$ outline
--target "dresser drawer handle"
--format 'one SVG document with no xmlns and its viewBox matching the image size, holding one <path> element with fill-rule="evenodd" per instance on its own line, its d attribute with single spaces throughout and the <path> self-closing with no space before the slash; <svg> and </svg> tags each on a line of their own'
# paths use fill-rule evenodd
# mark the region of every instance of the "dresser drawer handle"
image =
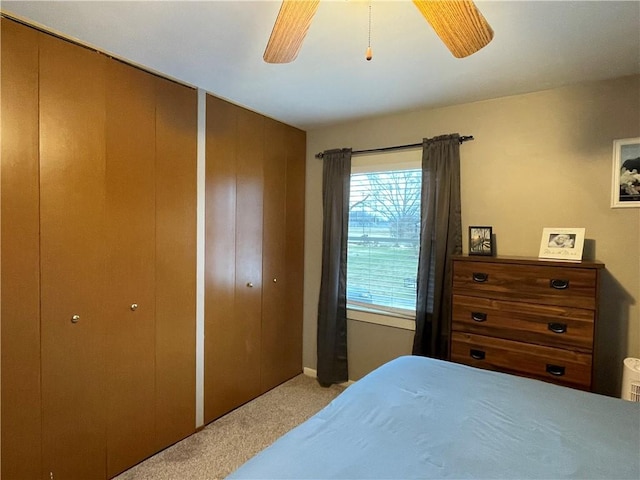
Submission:
<svg viewBox="0 0 640 480">
<path fill-rule="evenodd" d="M 563 376 L 565 373 L 565 367 L 551 364 L 547 364 L 546 367 L 546 372 L 554 376 Z"/>
<path fill-rule="evenodd" d="M 474 272 L 472 275 L 473 280 L 474 282 L 483 283 L 487 281 L 488 279 L 488 274 L 484 273 L 480 273 Z"/>
<path fill-rule="evenodd" d="M 474 359 L 478 360 L 482 360 L 485 359 L 485 352 L 481 350 L 473 349 L 471 349 L 470 352 L 470 356 Z"/>
<path fill-rule="evenodd" d="M 487 315 L 486 313 L 478 312 L 471 312 L 471 317 L 473 321 L 478 322 L 482 322 L 486 321 L 487 317 Z"/>
<path fill-rule="evenodd" d="M 560 290 L 567 289 L 569 286 L 569 280 L 555 279 L 551 279 L 550 282 L 550 287 L 556 289 Z"/>
<path fill-rule="evenodd" d="M 567 329 L 567 324 L 563 323 L 557 323 L 551 322 L 549 323 L 548 324 L 548 330 L 549 330 L 555 333 L 561 334 L 566 333 Z"/>
</svg>

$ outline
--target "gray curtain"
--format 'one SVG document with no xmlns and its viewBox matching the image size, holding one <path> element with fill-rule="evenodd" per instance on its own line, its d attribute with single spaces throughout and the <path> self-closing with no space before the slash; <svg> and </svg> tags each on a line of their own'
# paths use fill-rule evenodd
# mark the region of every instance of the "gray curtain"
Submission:
<svg viewBox="0 0 640 480">
<path fill-rule="evenodd" d="M 461 212 L 460 195 L 460 138 L 458 134 L 451 134 L 423 140 L 422 173 L 422 192 L 420 246 L 418 269 L 416 319 L 416 329 L 412 354 L 447 359 L 449 354 L 449 332 L 451 301 L 451 256 L 462 252 Z"/>
<path fill-rule="evenodd" d="M 348 381 L 346 300 L 348 213 L 351 166 L 351 149 L 324 151 L 323 162 L 323 230 L 322 271 L 318 310 L 317 331 L 317 381 L 324 386 Z"/>
</svg>

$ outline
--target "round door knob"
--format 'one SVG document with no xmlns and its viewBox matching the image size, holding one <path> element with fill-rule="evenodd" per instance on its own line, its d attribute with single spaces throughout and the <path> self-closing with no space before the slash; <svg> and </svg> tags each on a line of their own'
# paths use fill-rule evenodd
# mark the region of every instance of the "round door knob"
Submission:
<svg viewBox="0 0 640 480">
<path fill-rule="evenodd" d="M 138 307 L 138 304 L 134 303 L 133 303 L 130 308 L 132 311 L 136 311 Z"/>
<path fill-rule="evenodd" d="M 253 287 L 253 283 L 251 282 L 247 282 L 246 286 L 249 288 L 252 288 Z"/>
<path fill-rule="evenodd" d="M 80 316 L 76 314 L 71 317 L 71 322 L 74 323 L 74 324 L 79 322 L 80 318 Z"/>
<path fill-rule="evenodd" d="M 277 283 L 277 278 L 273 278 L 273 283 Z"/>
</svg>

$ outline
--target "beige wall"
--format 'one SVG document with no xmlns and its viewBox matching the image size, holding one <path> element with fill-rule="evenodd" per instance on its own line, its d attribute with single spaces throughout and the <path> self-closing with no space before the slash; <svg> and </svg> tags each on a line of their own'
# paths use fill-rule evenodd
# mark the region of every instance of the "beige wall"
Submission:
<svg viewBox="0 0 640 480">
<path fill-rule="evenodd" d="M 322 164 L 313 154 L 326 149 L 344 147 L 362 149 L 420 142 L 422 138 L 455 132 L 476 137 L 461 147 L 462 220 L 465 252 L 467 225 L 492 225 L 495 233 L 497 253 L 503 255 L 537 256 L 543 227 L 586 227 L 585 258 L 596 259 L 607 264 L 602 283 L 595 382 L 597 391 L 617 395 L 621 379 L 622 361 L 626 356 L 640 357 L 640 310 L 637 303 L 640 298 L 640 208 L 610 209 L 610 197 L 613 139 L 640 137 L 640 75 L 613 80 L 584 84 L 438 109 L 424 110 L 363 120 L 308 132 L 305 262 L 304 367 L 316 368 L 316 320 L 320 275 L 322 220 L 321 192 Z M 410 352 L 413 332 L 374 325 L 349 322 L 351 378 L 356 379 L 385 360 Z M 389 342 L 381 341 L 388 333 Z"/>
</svg>

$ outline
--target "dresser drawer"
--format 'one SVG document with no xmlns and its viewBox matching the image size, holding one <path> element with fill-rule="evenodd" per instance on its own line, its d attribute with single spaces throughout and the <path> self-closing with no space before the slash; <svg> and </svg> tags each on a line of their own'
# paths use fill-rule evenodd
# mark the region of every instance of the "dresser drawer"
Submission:
<svg viewBox="0 0 640 480">
<path fill-rule="evenodd" d="M 534 378 L 562 385 L 588 390 L 591 386 L 592 355 L 582 353 L 478 335 L 457 332 L 453 332 L 451 346 L 451 360 L 458 363 Z"/>
<path fill-rule="evenodd" d="M 596 309 L 596 299 L 597 274 L 594 269 L 532 265 L 504 264 L 499 263 L 454 261 L 453 276 L 453 288 L 455 293 L 473 296 L 491 297 L 495 299 L 510 300 L 549 305 L 557 305 L 587 309 Z"/>
<path fill-rule="evenodd" d="M 461 295 L 453 295 L 452 330 L 484 335 L 554 347 L 575 349 L 590 354 L 593 348 L 594 320 L 594 311 L 561 306 L 524 303 Z"/>
</svg>

